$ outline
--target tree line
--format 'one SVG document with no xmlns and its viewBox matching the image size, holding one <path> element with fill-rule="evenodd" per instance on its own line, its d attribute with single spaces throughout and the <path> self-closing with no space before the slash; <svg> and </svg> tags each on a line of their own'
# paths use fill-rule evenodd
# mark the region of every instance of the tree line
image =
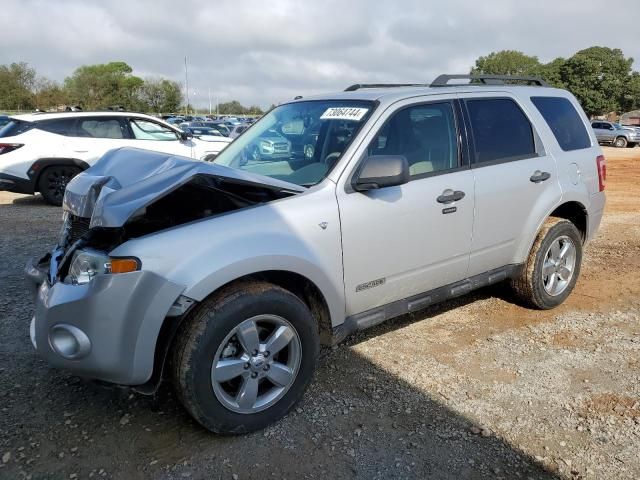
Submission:
<svg viewBox="0 0 640 480">
<path fill-rule="evenodd" d="M 191 105 L 185 106 L 181 85 L 173 80 L 153 77 L 143 78 L 133 75 L 133 70 L 127 63 L 118 61 L 104 64 L 86 65 L 80 66 L 62 82 L 56 82 L 38 74 L 34 68 L 23 62 L 0 65 L 0 111 L 31 110 L 38 109 L 44 111 L 65 107 L 79 106 L 84 110 L 102 110 L 112 108 L 121 108 L 125 110 L 155 113 L 169 113 L 187 111 L 191 113 L 197 112 Z M 219 104 L 218 111 L 222 114 L 247 114 L 260 115 L 262 111 L 259 106 L 244 107 L 236 100 Z"/>
<path fill-rule="evenodd" d="M 589 117 L 607 114 L 611 112 L 622 113 L 640 108 L 640 73 L 632 69 L 633 58 L 626 58 L 621 50 L 595 46 L 579 51 L 569 58 L 557 58 L 547 63 L 541 63 L 537 56 L 530 56 L 520 51 L 504 50 L 479 57 L 471 70 L 471 74 L 520 75 L 541 77 L 553 86 L 566 89 L 573 93 L 579 101 Z"/>
</svg>

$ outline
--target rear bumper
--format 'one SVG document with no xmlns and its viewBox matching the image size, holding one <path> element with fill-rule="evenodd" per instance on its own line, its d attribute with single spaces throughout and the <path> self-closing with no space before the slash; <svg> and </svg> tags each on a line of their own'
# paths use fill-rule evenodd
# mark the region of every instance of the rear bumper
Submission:
<svg viewBox="0 0 640 480">
<path fill-rule="evenodd" d="M 596 235 L 599 228 L 604 211 L 606 200 L 605 192 L 599 192 L 591 195 L 590 207 L 588 212 L 586 241 L 592 240 Z"/>
<path fill-rule="evenodd" d="M 0 172 L 0 190 L 12 192 L 16 193 L 29 194 L 33 194 L 35 189 L 35 184 L 33 179 L 19 177 Z"/>
<path fill-rule="evenodd" d="M 179 297 L 184 288 L 150 272 L 142 271 L 113 275 L 98 275 L 86 285 L 70 285 L 60 282 L 50 285 L 46 278 L 46 265 L 29 263 L 25 272 L 31 286 L 36 291 L 35 314 L 30 327 L 30 332 L 35 349 L 52 366 L 70 371 L 78 375 L 125 385 L 139 385 L 149 381 L 153 372 L 156 342 L 163 322 L 175 300 Z"/>
</svg>

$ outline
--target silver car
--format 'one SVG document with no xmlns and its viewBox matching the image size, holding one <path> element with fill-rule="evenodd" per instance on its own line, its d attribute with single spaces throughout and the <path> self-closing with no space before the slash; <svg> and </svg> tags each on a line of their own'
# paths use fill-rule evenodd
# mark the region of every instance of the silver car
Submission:
<svg viewBox="0 0 640 480">
<path fill-rule="evenodd" d="M 62 232 L 56 249 L 26 267 L 37 298 L 31 329 L 32 345 L 52 365 L 85 376 L 153 392 L 163 376 L 171 379 L 187 411 L 206 428 L 214 432 L 239 433 L 263 428 L 291 410 L 312 380 L 321 346 L 341 341 L 351 333 L 490 284 L 507 281 L 522 301 L 536 309 L 550 309 L 562 303 L 573 289 L 579 275 L 584 244 L 596 235 L 605 203 L 605 160 L 588 120 L 573 95 L 563 90 L 550 88 L 538 79 L 525 79 L 536 86 L 511 85 L 497 77 L 476 77 L 476 84 L 450 85 L 451 76 L 442 76 L 431 85 L 356 85 L 342 92 L 299 99 L 273 109 L 223 151 L 212 164 L 131 148 L 112 151 L 69 183 L 65 196 Z M 274 132 L 295 147 L 279 158 L 254 158 L 254 145 Z"/>
<path fill-rule="evenodd" d="M 610 144 L 616 147 L 621 148 L 627 147 L 632 148 L 636 146 L 640 141 L 640 130 L 633 127 L 626 127 L 613 122 L 603 121 L 592 121 L 591 125 L 595 133 L 598 142 L 602 144 Z"/>
</svg>

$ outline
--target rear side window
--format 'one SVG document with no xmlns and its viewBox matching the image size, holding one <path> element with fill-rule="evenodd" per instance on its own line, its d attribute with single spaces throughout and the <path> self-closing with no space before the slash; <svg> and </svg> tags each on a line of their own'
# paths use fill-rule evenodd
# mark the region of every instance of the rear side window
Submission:
<svg viewBox="0 0 640 480">
<path fill-rule="evenodd" d="M 87 118 L 79 120 L 77 131 L 78 136 L 94 138 L 115 139 L 121 139 L 125 138 L 123 131 L 123 124 L 118 119 L 112 118 Z"/>
<path fill-rule="evenodd" d="M 48 132 L 61 135 L 68 136 L 76 136 L 76 118 L 67 118 L 63 119 L 48 120 L 38 123 L 38 129 Z"/>
<path fill-rule="evenodd" d="M 577 111 L 568 99 L 560 97 L 531 97 L 532 102 L 540 112 L 548 124 L 563 151 L 572 151 L 591 147 L 591 141 L 586 129 Z M 594 123 L 592 128 L 602 128 L 598 126 Z"/>
<path fill-rule="evenodd" d="M 470 118 L 475 150 L 475 163 L 516 160 L 536 156 L 534 137 L 531 124 L 523 112 L 513 100 L 501 98 L 502 99 L 473 99 L 466 102 Z"/>
</svg>

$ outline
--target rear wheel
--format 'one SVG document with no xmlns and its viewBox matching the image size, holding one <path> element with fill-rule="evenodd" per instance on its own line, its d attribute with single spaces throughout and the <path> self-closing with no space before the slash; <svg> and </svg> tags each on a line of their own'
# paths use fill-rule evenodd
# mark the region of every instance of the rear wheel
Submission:
<svg viewBox="0 0 640 480">
<path fill-rule="evenodd" d="M 564 219 L 552 217 L 546 221 L 538 235 L 527 260 L 519 276 L 512 280 L 512 286 L 517 295 L 528 305 L 540 309 L 551 309 L 564 302 L 574 288 L 580 271 L 582 255 L 582 239 L 580 233 L 573 223 Z"/>
<path fill-rule="evenodd" d="M 38 181 L 38 189 L 47 203 L 58 206 L 62 205 L 65 190 L 67 185 L 72 178 L 82 171 L 80 168 L 73 166 L 49 166 L 41 174 Z"/>
<path fill-rule="evenodd" d="M 614 146 L 618 148 L 623 148 L 627 146 L 627 139 L 624 137 L 617 137 L 614 142 Z"/>
<path fill-rule="evenodd" d="M 295 295 L 275 285 L 259 282 L 250 282 L 230 287 L 206 300 L 186 319 L 180 331 L 173 359 L 173 378 L 178 395 L 188 412 L 207 429 L 221 433 L 244 433 L 263 428 L 285 415 L 302 396 L 313 376 L 319 351 L 319 337 L 316 323 L 306 305 Z"/>
</svg>

